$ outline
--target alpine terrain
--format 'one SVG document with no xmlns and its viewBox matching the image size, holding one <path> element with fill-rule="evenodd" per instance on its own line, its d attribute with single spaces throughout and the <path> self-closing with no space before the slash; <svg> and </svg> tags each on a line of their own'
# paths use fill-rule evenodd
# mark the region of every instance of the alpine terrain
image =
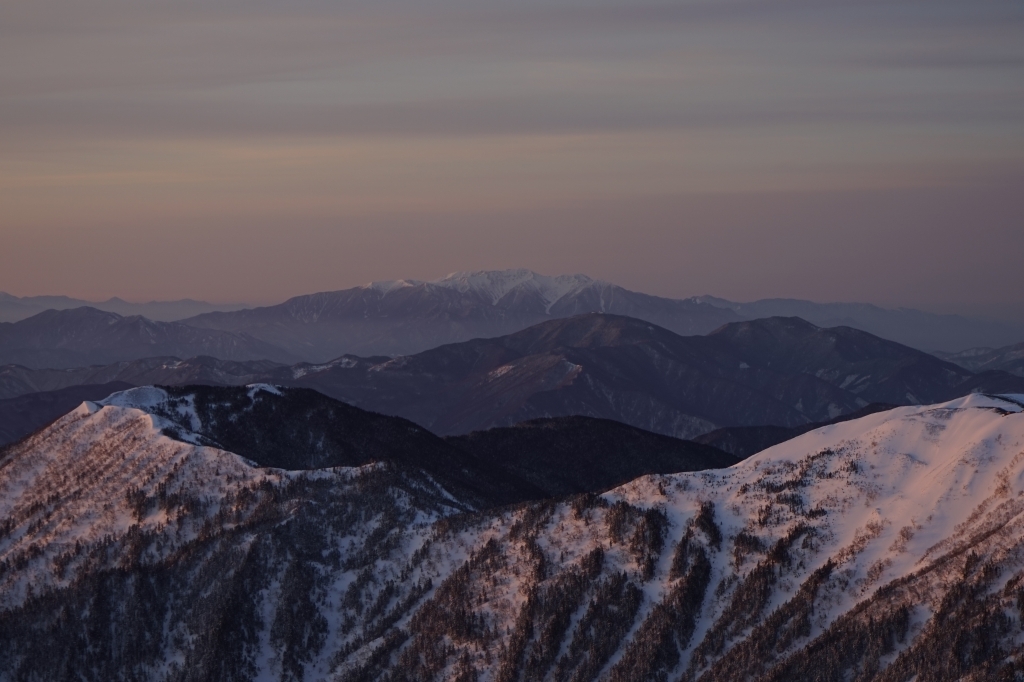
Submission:
<svg viewBox="0 0 1024 682">
<path fill-rule="evenodd" d="M 300 409 L 280 388 L 256 386 L 224 395 L 137 389 L 79 408 L 0 455 L 0 679 L 315 680 L 1014 680 L 1024 668 L 1024 396 L 975 395 L 927 407 L 902 407 L 814 430 L 726 469 L 643 477 L 602 494 L 493 506 L 473 476 L 458 479 L 420 469 L 411 460 L 310 468 L 352 440 L 312 441 L 303 448 L 286 430 L 283 450 L 239 431 L 254 409 Z M 380 450 L 402 436 L 390 427 L 364 428 L 365 442 Z M 217 446 L 229 444 L 250 453 L 244 456 Z"/>
</svg>

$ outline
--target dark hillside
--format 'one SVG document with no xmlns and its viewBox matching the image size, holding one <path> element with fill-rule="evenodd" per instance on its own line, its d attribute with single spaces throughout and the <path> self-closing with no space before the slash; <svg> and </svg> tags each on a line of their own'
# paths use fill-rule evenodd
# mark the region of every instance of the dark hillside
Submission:
<svg viewBox="0 0 1024 682">
<path fill-rule="evenodd" d="M 530 420 L 517 425 L 447 437 L 445 441 L 486 461 L 503 467 L 554 497 L 578 493 L 603 491 L 647 474 L 664 474 L 732 466 L 738 459 L 713 447 L 649 432 L 611 420 L 571 416 L 549 419 Z"/>
</svg>

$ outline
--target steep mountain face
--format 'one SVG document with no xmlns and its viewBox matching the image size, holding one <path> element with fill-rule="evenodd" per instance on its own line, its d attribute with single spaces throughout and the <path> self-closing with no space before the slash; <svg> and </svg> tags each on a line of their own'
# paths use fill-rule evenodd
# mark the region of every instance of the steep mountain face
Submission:
<svg viewBox="0 0 1024 682">
<path fill-rule="evenodd" d="M 727 309 L 748 320 L 771 317 L 799 317 L 821 327 L 847 326 L 924 351 L 956 352 L 963 349 L 986 345 L 1002 345 L 1020 338 L 1024 332 L 1020 324 L 993 321 L 956 315 L 935 314 L 907 308 L 887 309 L 864 303 L 820 303 L 795 299 L 764 299 L 747 303 L 739 303 L 711 296 L 700 296 L 697 300 Z"/>
<path fill-rule="evenodd" d="M 500 466 L 525 480 L 551 497 L 563 497 L 574 494 L 607 490 L 643 475 L 723 468 L 733 465 L 739 460 L 717 448 L 652 433 L 610 420 L 572 416 L 528 421 L 513 426 L 474 432 L 463 436 L 451 436 L 444 439 L 450 444 L 496 466 Z"/>
<path fill-rule="evenodd" d="M 1000 348 L 974 348 L 956 353 L 935 353 L 938 357 L 975 372 L 980 372 L 993 370 L 1004 371 L 1024 378 L 1024 342 L 1012 345 Z"/>
<path fill-rule="evenodd" d="M 209 355 L 228 360 L 295 360 L 293 356 L 269 344 L 246 335 L 192 327 L 181 323 L 154 322 L 140 316 L 124 317 L 92 308 L 85 307 L 69 310 L 50 310 L 15 323 L 0 323 L 0 364 L 18 364 L 33 368 L 64 368 L 111 363 L 156 356 L 192 357 L 199 355 Z"/>
<path fill-rule="evenodd" d="M 0 322 L 14 322 L 29 318 L 47 310 L 63 310 L 84 307 L 89 307 L 126 316 L 139 315 L 155 321 L 174 321 L 213 311 L 241 310 L 250 306 L 243 304 L 213 304 L 203 301 L 184 299 L 172 301 L 153 301 L 146 303 L 136 303 L 128 302 L 116 297 L 100 302 L 94 302 L 63 296 L 38 296 L 18 297 L 0 291 Z"/>
<path fill-rule="evenodd" d="M 42 432 L 0 453 L 0 679 L 78 679 L 535 680 L 991 680 L 1021 675 L 1024 588 L 1024 397 L 973 396 L 941 405 L 902 408 L 815 430 L 724 470 L 644 477 L 609 492 L 477 512 L 425 473 L 385 465 L 300 471 L 256 467 L 235 454 L 166 437 L 160 417 L 135 407 L 85 405 Z"/>
<path fill-rule="evenodd" d="M 581 275 L 546 277 L 527 270 L 456 273 L 435 282 L 404 280 L 374 283 L 351 289 L 296 297 L 281 304 L 242 311 L 204 314 L 185 320 L 189 325 L 250 335 L 280 347 L 311 362 L 326 362 L 344 354 L 369 355 L 407 355 L 445 344 L 481 337 L 494 337 L 516 332 L 545 320 L 592 312 L 604 312 L 625 315 L 650 321 L 682 334 L 702 334 L 738 317 L 729 310 L 690 299 L 676 300 L 641 294 Z"/>
<path fill-rule="evenodd" d="M 11 398 L 30 393 L 59 390 L 78 385 L 122 382 L 136 386 L 149 385 L 181 385 L 194 384 L 217 385 L 244 385 L 257 382 L 274 370 L 287 365 L 266 360 L 244 361 L 222 360 L 207 356 L 198 356 L 183 360 L 173 357 L 153 357 L 96 366 L 62 369 L 32 369 L 19 365 L 0 366 L 0 399 Z"/>
<path fill-rule="evenodd" d="M 104 399 L 113 393 L 132 388 L 130 384 L 122 382 L 112 382 L 104 384 L 90 384 L 74 386 L 53 391 L 30 393 L 16 398 L 0 399 L 0 446 L 13 442 L 41 428 L 61 416 L 71 411 L 84 401 L 96 401 Z"/>
</svg>

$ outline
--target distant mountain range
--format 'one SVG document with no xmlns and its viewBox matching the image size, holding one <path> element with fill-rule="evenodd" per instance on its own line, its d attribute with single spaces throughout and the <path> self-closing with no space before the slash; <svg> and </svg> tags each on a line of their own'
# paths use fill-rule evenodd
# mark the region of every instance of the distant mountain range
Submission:
<svg viewBox="0 0 1024 682">
<path fill-rule="evenodd" d="M 50 310 L 15 323 L 0 323 L 0 364 L 17 364 L 33 368 L 74 368 L 158 356 L 192 357 L 199 355 L 209 355 L 228 360 L 250 360 L 263 359 L 293 361 L 297 358 L 282 350 L 248 335 L 194 327 L 177 322 L 156 322 L 140 316 L 126 317 L 88 307 L 65 310 Z"/>
<path fill-rule="evenodd" d="M 990 348 L 974 348 L 956 353 L 936 353 L 937 356 L 973 371 L 1000 370 L 1024 377 L 1024 342 L 996 349 Z"/>
<path fill-rule="evenodd" d="M 213 311 L 232 311 L 251 307 L 246 304 L 216 304 L 189 299 L 170 301 L 154 301 L 143 303 L 132 303 L 116 297 L 104 301 L 94 302 L 63 296 L 37 296 L 19 297 L 0 291 L 0 322 L 15 322 L 49 310 L 62 310 L 83 307 L 90 307 L 124 316 L 140 315 L 154 321 L 174 321 Z"/>
<path fill-rule="evenodd" d="M 614 315 L 590 314 L 548 321 L 510 335 L 446 345 L 422 353 L 397 358 L 345 356 L 328 363 L 287 365 L 264 361 L 232 362 L 203 357 L 186 360 L 155 358 L 86 369 L 32 370 L 15 366 L 0 367 L 0 397 L 117 381 L 134 385 L 247 384 L 257 382 L 310 388 L 364 409 L 406 418 L 440 435 L 456 435 L 538 419 L 578 415 L 612 420 L 675 438 L 692 438 L 719 428 L 741 426 L 802 427 L 852 413 L 871 403 L 912 404 L 934 402 L 975 392 L 1024 392 L 1024 378 L 994 370 L 977 374 L 923 352 L 850 328 L 823 329 L 794 317 L 731 323 L 708 335 L 684 337 L 644 321 Z"/>
<path fill-rule="evenodd" d="M 578 414 L 611 419 L 658 433 L 687 439 L 724 426 L 774 425 L 791 427 L 828 420 L 872 403 L 919 404 L 946 400 L 975 391 L 992 392 L 1024 391 L 1024 379 L 1001 372 L 976 374 L 930 355 L 852 328 L 823 329 L 797 318 L 774 318 L 729 324 L 706 336 L 681 336 L 638 319 L 602 314 L 589 314 L 543 323 L 511 335 L 452 344 L 398 359 L 345 356 L 328 364 L 280 368 L 271 373 L 273 382 L 310 387 L 369 410 L 404 416 L 441 435 L 515 424 L 528 419 Z"/>
<path fill-rule="evenodd" d="M 738 303 L 710 296 L 699 296 L 697 300 L 733 311 L 743 319 L 754 319 L 770 317 L 799 317 L 822 327 L 849 326 L 915 348 L 930 352 L 951 352 L 978 346 L 1003 345 L 1024 339 L 1024 325 L 948 314 L 936 314 L 908 308 L 888 309 L 865 303 L 820 303 L 795 299 L 765 299 L 747 303 Z"/>
<path fill-rule="evenodd" d="M 408 355 L 445 344 L 506 335 L 547 320 L 591 312 L 613 313 L 647 320 L 681 334 L 702 334 L 740 317 L 731 311 L 692 299 L 676 300 L 637 293 L 580 275 L 545 277 L 524 269 L 493 272 L 457 273 L 433 282 L 399 280 L 375 283 L 350 289 L 295 297 L 279 305 L 234 312 L 208 313 L 184 321 L 193 326 L 251 335 L 313 362 L 326 362 L 344 354 L 365 355 Z"/>
<path fill-rule="evenodd" d="M 135 390 L 79 407 L 29 438 L 0 450 L 0 678 L 15 680 L 309 680 L 498 680 L 503 682 L 796 681 L 1017 680 L 1024 672 L 1024 646 L 1021 642 L 1024 516 L 1024 396 L 971 396 L 936 405 L 899 408 L 815 430 L 726 469 L 641 477 L 601 494 L 500 504 L 519 493 L 519 473 L 532 462 L 521 457 L 495 480 L 504 445 L 546 430 L 498 435 L 494 459 L 476 458 L 402 420 L 368 414 L 313 393 L 255 385 L 229 389 Z M 568 460 L 585 471 L 587 447 L 568 450 Z"/>
<path fill-rule="evenodd" d="M 34 369 L 19 365 L 0 366 L 0 399 L 12 398 L 31 393 L 50 392 L 84 384 L 105 384 L 111 382 L 123 382 L 132 386 L 201 384 L 210 385 L 243 385 L 256 382 L 268 376 L 271 371 L 288 365 L 268 361 L 229 361 L 206 356 L 198 356 L 183 360 L 173 357 L 153 357 L 104 365 L 64 369 Z"/>
<path fill-rule="evenodd" d="M 190 301 L 136 305 L 113 299 L 105 303 L 106 313 L 121 315 L 116 332 L 102 328 L 113 318 L 83 312 L 48 310 L 6 326 L 0 322 L 0 364 L 19 363 L 27 366 L 64 368 L 171 354 L 184 358 L 203 353 L 223 359 L 328 362 L 344 355 L 375 356 L 410 355 L 446 344 L 510 334 L 542 322 L 596 311 L 642 319 L 684 336 L 706 334 L 730 322 L 777 316 L 797 316 L 823 327 L 848 326 L 925 351 L 959 351 L 965 348 L 1013 343 L 1024 337 L 1024 328 L 952 315 L 937 315 L 911 310 L 888 310 L 865 304 L 823 304 L 794 300 L 766 300 L 743 304 L 708 296 L 676 300 L 639 293 L 581 275 L 547 277 L 525 270 L 456 273 L 432 282 L 405 280 L 379 282 L 340 291 L 299 296 L 275 306 L 211 312 L 208 305 Z M 34 297 L 34 305 L 64 309 L 78 302 L 64 297 Z M 176 317 L 190 306 L 203 313 L 163 325 L 149 321 L 154 316 Z M 23 307 L 26 300 L 0 295 L 0 313 L 7 304 Z M 150 319 L 135 313 L 152 309 Z"/>
<path fill-rule="evenodd" d="M 45 426 L 59 417 L 71 411 L 84 401 L 99 401 L 116 392 L 132 388 L 132 385 L 122 382 L 113 382 L 104 384 L 90 384 L 78 385 L 52 391 L 31 393 L 12 398 L 0 399 L 0 446 L 13 442 Z"/>
<path fill-rule="evenodd" d="M 773 299 L 741 304 L 710 296 L 674 299 L 643 294 L 582 275 L 547 277 L 521 268 L 516 270 L 455 273 L 436 281 L 400 280 L 374 283 L 350 289 L 295 297 L 279 305 L 229 312 L 208 313 L 184 320 L 191 325 L 250 335 L 312 362 L 325 362 L 344 354 L 365 355 L 408 355 L 444 344 L 512 333 L 543 321 L 591 312 L 618 314 L 648 321 L 682 335 L 705 334 L 728 322 L 775 316 L 797 316 L 822 326 L 846 325 L 923 350 L 957 351 L 971 346 L 1000 345 L 1017 341 L 1024 335 L 1024 328 L 954 315 L 938 315 L 909 309 L 889 310 L 866 304 L 822 304 L 799 300 Z"/>
</svg>

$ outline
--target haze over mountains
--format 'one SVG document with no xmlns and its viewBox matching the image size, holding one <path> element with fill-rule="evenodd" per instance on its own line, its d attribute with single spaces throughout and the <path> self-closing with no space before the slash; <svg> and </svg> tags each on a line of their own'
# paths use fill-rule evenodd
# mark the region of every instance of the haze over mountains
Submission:
<svg viewBox="0 0 1024 682">
<path fill-rule="evenodd" d="M 908 308 L 888 309 L 865 303 L 822 303 L 793 299 L 766 299 L 745 303 L 737 303 L 710 296 L 700 296 L 699 300 L 734 311 L 743 319 L 754 319 L 772 317 L 799 317 L 822 327 L 848 326 L 928 352 L 960 350 L 978 346 L 1003 345 L 1024 337 L 1024 325 L 949 314 L 929 313 Z"/>
<path fill-rule="evenodd" d="M 1024 377 L 1015 375 L 1017 348 L 977 349 L 945 359 L 849 326 L 823 327 L 791 315 L 749 319 L 720 301 L 659 299 L 580 277 L 547 278 L 517 271 L 456 275 L 434 283 L 398 282 L 294 299 L 281 306 L 202 315 L 185 322 L 159 322 L 88 308 L 49 310 L 0 330 L 0 428 L 0 682 L 64 678 L 83 669 L 88 679 L 216 680 L 394 680 L 603 682 L 785 680 L 982 680 L 1023 676 L 1024 570 Z M 339 343 L 392 348 L 457 339 L 410 354 L 327 355 Z"/>
<path fill-rule="evenodd" d="M 494 337 L 512 333 L 546 320 L 590 312 L 609 312 L 648 320 L 682 334 L 702 334 L 737 318 L 733 312 L 691 299 L 677 300 L 644 295 L 581 275 L 547 277 L 525 270 L 455 274 L 433 282 L 405 281 L 378 282 L 352 289 L 296 297 L 276 306 L 226 313 L 209 313 L 185 320 L 188 325 L 247 334 L 289 350 L 313 362 L 326 362 L 344 354 L 365 355 L 406 355 L 446 344 L 481 337 Z"/>
<path fill-rule="evenodd" d="M 443 452 L 429 470 L 389 459 L 359 467 L 274 469 L 273 449 L 257 446 L 281 421 L 255 418 L 255 410 L 295 409 L 288 392 L 256 385 L 225 396 L 141 389 L 82 407 L 0 454 L 0 679 L 58 679 L 81 669 L 89 678 L 383 680 L 719 681 L 1012 679 L 1020 674 L 1024 552 L 1024 396 L 974 396 L 930 407 L 906 407 L 819 429 L 723 470 L 642 477 L 607 493 L 494 507 L 475 490 L 443 476 Z M 246 457 L 216 446 L 235 431 Z M 344 419 L 339 434 L 356 425 Z"/>
<path fill-rule="evenodd" d="M 871 403 L 918 404 L 950 399 L 975 391 L 1002 392 L 1024 390 L 1024 379 L 1000 372 L 975 374 L 925 353 L 849 328 L 822 329 L 796 318 L 777 318 L 729 324 L 709 335 L 684 337 L 636 319 L 602 314 L 591 314 L 546 322 L 509 336 L 452 344 L 398 359 L 343 357 L 331 363 L 274 370 L 272 381 L 310 387 L 368 409 L 403 416 L 443 435 L 514 424 L 528 419 L 576 414 L 613 419 L 658 433 L 687 439 L 722 426 L 765 425 L 794 426 L 828 420 Z"/>
<path fill-rule="evenodd" d="M 936 353 L 942 358 L 974 371 L 996 370 L 1005 371 L 1020 376 L 1024 376 L 1024 342 L 1001 348 L 974 348 L 956 353 Z"/>
<path fill-rule="evenodd" d="M 767 300 L 742 305 L 709 296 L 679 300 L 647 295 L 581 275 L 548 277 L 526 270 L 457 273 L 433 282 L 404 281 L 380 282 L 350 289 L 295 297 L 279 305 L 234 311 L 209 312 L 174 322 L 154 322 L 142 316 L 124 316 L 90 307 L 46 311 L 14 323 L 0 323 L 0 364 L 21 364 L 35 368 L 67 368 L 168 355 L 184 358 L 205 354 L 227 360 L 267 359 L 288 362 L 327 362 L 343 355 L 409 355 L 445 344 L 510 334 L 541 322 L 591 312 L 617 314 L 648 321 L 682 335 L 706 334 L 729 322 L 773 316 L 798 316 L 820 326 L 848 326 L 927 351 L 960 351 L 965 348 L 1019 342 L 1024 330 L 980 320 L 908 310 L 887 310 L 864 304 L 818 304 L 805 301 Z M 50 302 L 62 309 L 74 301 L 61 297 L 37 297 L 38 302 Z"/>
<path fill-rule="evenodd" d="M 154 301 L 143 303 L 128 302 L 116 297 L 103 301 L 89 301 L 63 296 L 34 296 L 18 297 L 0 291 L 0 322 L 15 322 L 48 310 L 62 310 L 83 307 L 89 307 L 126 316 L 140 315 L 154 321 L 175 321 L 207 312 L 237 310 L 249 307 L 245 304 L 216 304 L 189 299 L 170 301 Z"/>
<path fill-rule="evenodd" d="M 709 296 L 674 300 L 636 292 L 582 275 L 547 277 L 523 269 L 515 270 L 456 273 L 432 282 L 405 280 L 378 282 L 350 289 L 295 297 L 279 305 L 225 313 L 209 313 L 185 320 L 190 325 L 249 334 L 313 362 L 324 362 L 344 354 L 367 355 L 411 354 L 447 343 L 511 333 L 548 319 L 593 312 L 617 314 L 649 321 L 682 335 L 706 334 L 727 322 L 773 316 L 799 316 L 821 326 L 849 325 L 919 349 L 957 351 L 973 346 L 1005 344 L 1018 341 L 1024 332 L 1009 325 L 951 315 L 937 315 L 911 310 L 888 310 L 865 304 L 824 304 L 792 300 L 765 300 L 744 305 Z"/>
<path fill-rule="evenodd" d="M 16 364 L 34 368 L 73 368 L 160 356 L 192 357 L 199 355 L 210 355 L 226 360 L 256 360 L 263 359 L 293 361 L 298 358 L 267 343 L 247 335 L 199 328 L 176 322 L 155 322 L 140 316 L 126 317 L 88 307 L 65 310 L 50 310 L 14 323 L 0 323 L 0 364 Z"/>
<path fill-rule="evenodd" d="M 792 428 L 831 420 L 872 403 L 917 404 L 944 400 L 974 392 L 1024 392 L 1024 379 L 998 370 L 977 374 L 928 354 L 849 328 L 822 329 L 797 318 L 777 318 L 729 324 L 709 335 L 684 337 L 641 320 L 605 314 L 590 314 L 548 321 L 508 336 L 446 345 L 418 354 L 396 358 L 345 356 L 329 363 L 287 365 L 263 361 L 224 361 L 207 357 L 188 359 L 155 358 L 86 369 L 32 370 L 16 366 L 0 367 L 0 398 L 116 381 L 136 385 L 177 385 L 188 384 L 241 385 L 259 382 L 310 388 L 362 408 L 408 419 L 440 435 L 455 435 L 542 418 L 578 415 L 610 419 L 668 436 L 689 439 L 721 427 L 771 425 Z"/>
</svg>

